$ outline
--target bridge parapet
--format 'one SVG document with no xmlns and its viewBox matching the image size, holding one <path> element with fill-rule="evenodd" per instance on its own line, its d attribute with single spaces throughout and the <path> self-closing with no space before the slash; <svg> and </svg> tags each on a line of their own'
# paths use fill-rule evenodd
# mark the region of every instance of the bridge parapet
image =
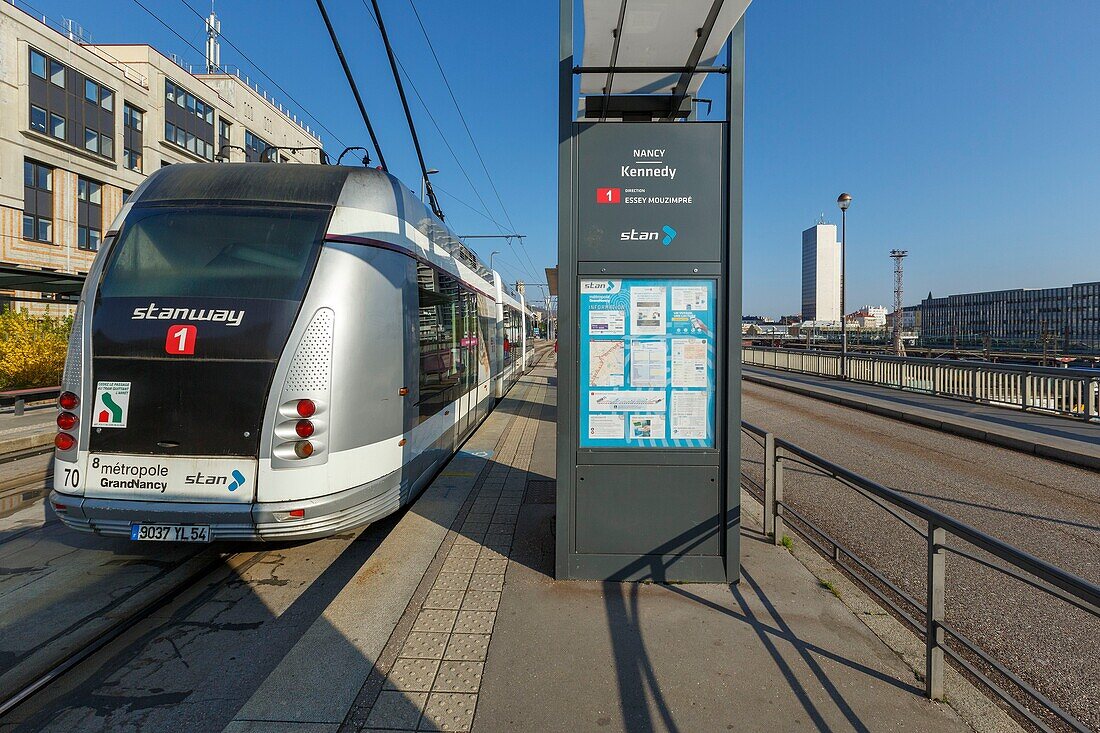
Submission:
<svg viewBox="0 0 1100 733">
<path fill-rule="evenodd" d="M 819 376 L 840 378 L 843 372 L 850 381 L 1024 410 L 1033 410 L 1088 421 L 1100 421 L 1100 373 L 1092 370 L 999 364 L 988 362 L 932 359 L 868 354 L 848 354 L 846 371 L 841 369 L 840 353 L 746 346 L 742 348 L 742 363 Z"/>
</svg>

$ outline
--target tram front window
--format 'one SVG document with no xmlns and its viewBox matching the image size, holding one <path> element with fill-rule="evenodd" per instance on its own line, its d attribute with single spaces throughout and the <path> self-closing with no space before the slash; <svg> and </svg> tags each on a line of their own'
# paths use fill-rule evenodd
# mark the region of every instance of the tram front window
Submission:
<svg viewBox="0 0 1100 733">
<path fill-rule="evenodd" d="M 113 249 L 100 292 L 101 297 L 171 297 L 175 296 L 299 300 L 304 292 L 327 219 L 326 210 L 277 206 L 243 207 L 148 207 L 135 209 L 128 218 L 119 242 Z"/>
</svg>

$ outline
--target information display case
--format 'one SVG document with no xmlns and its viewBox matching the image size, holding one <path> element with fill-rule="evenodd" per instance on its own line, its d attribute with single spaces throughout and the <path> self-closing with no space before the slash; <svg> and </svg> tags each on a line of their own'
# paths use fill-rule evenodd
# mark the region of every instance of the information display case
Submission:
<svg viewBox="0 0 1100 733">
<path fill-rule="evenodd" d="M 583 448 L 704 449 L 715 448 L 716 348 L 716 280 L 677 278 L 581 279 L 579 290 L 579 364 L 581 389 L 578 394 L 580 422 L 579 446 Z"/>
</svg>

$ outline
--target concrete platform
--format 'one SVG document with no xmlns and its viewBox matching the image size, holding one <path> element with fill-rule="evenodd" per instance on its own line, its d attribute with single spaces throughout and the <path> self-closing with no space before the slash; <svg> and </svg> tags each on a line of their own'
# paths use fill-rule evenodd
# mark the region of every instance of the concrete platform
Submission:
<svg viewBox="0 0 1100 733">
<path fill-rule="evenodd" d="M 1100 425 L 1036 412 L 1029 412 L 876 386 L 743 364 L 743 379 L 889 417 L 1092 469 L 1100 469 Z"/>
<path fill-rule="evenodd" d="M 663 585 L 557 582 L 553 580 L 555 389 L 554 370 L 544 365 L 523 378 L 430 488 L 400 520 L 375 552 L 238 713 L 225 731 L 355 731 L 438 730 L 472 731 L 681 730 L 970 730 L 950 707 L 926 701 L 911 670 L 786 550 L 747 538 L 743 546 L 744 579 L 740 585 Z"/>
</svg>

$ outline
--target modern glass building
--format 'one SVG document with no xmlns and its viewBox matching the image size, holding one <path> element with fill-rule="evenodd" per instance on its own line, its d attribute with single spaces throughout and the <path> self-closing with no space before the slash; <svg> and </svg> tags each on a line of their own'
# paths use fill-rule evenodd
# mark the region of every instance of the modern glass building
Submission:
<svg viewBox="0 0 1100 733">
<path fill-rule="evenodd" d="M 1042 351 L 1047 348 L 1076 353 L 1100 353 L 1100 281 L 1058 288 L 1009 290 L 953 295 L 940 298 L 929 296 L 921 302 L 921 343 L 928 346 L 957 346 L 961 348 L 1010 348 L 1023 351 Z"/>
<path fill-rule="evenodd" d="M 841 260 L 840 245 L 837 240 L 837 226 L 830 224 L 818 224 L 803 231 L 802 236 L 802 319 L 809 321 L 839 322 L 841 315 L 840 291 L 841 285 Z"/>
</svg>

